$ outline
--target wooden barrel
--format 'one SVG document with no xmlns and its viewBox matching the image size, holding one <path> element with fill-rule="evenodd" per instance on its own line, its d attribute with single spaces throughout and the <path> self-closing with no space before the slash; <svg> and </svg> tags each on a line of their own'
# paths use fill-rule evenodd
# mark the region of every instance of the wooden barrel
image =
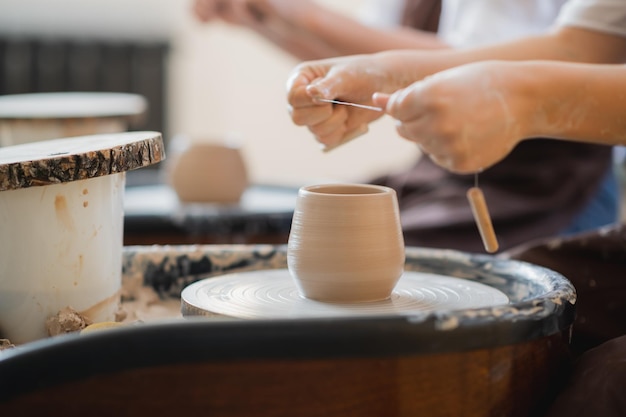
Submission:
<svg viewBox="0 0 626 417">
<path fill-rule="evenodd" d="M 25 345 L 0 354 L 0 406 L 3 412 L 36 415 L 47 409 L 63 415 L 161 415 L 260 416 L 538 416 L 557 390 L 567 366 L 568 338 L 574 316 L 575 292 L 569 281 L 556 272 L 528 263 L 449 251 L 407 248 L 407 268 L 469 279 L 496 287 L 507 294 L 512 303 L 486 308 L 418 313 L 414 315 L 303 319 L 247 320 L 193 318 L 133 326 L 80 335 L 68 335 Z M 127 248 L 125 254 L 125 276 L 132 280 L 140 270 L 145 284 L 166 293 L 179 283 L 234 271 L 277 268 L 286 266 L 285 247 L 219 246 Z"/>
</svg>

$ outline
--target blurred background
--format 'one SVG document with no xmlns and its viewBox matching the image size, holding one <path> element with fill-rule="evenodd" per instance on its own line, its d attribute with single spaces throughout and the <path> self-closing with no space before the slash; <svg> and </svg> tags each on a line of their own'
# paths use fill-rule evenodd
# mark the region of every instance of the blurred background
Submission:
<svg viewBox="0 0 626 417">
<path fill-rule="evenodd" d="M 380 174 L 405 169 L 420 155 L 413 145 L 397 136 L 392 121 L 386 117 L 373 124 L 368 135 L 325 155 L 306 129 L 293 125 L 286 109 L 285 84 L 288 76 L 297 61 L 251 32 L 219 23 L 203 24 L 193 18 L 190 1 L 152 0 L 0 0 L 0 95 L 50 91 L 108 91 L 137 93 L 145 97 L 149 105 L 147 117 L 132 130 L 156 130 L 162 132 L 166 143 L 179 134 L 193 141 L 219 142 L 227 140 L 241 144 L 251 183 L 295 186 L 322 181 L 364 181 Z M 356 13 L 363 0 L 344 0 L 340 2 L 320 1 L 346 14 Z"/>
</svg>

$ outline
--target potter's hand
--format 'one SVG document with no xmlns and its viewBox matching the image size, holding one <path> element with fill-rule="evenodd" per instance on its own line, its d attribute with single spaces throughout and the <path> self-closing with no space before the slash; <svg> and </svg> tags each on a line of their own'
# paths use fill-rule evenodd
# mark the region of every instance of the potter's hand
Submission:
<svg viewBox="0 0 626 417">
<path fill-rule="evenodd" d="M 523 121 L 529 118 L 529 103 L 516 87 L 519 76 L 516 72 L 507 70 L 507 63 L 493 61 L 466 65 L 441 72 L 396 92 L 390 96 L 376 93 L 373 98 L 375 104 L 385 108 L 387 113 L 397 120 L 397 131 L 401 136 L 414 142 L 439 165 L 453 172 L 462 173 L 479 172 L 504 158 L 526 134 L 522 128 L 528 124 Z"/>
<path fill-rule="evenodd" d="M 377 91 L 389 92 L 395 91 L 393 78 L 381 62 L 375 55 L 361 55 L 306 62 L 295 68 L 287 84 L 289 109 L 293 122 L 298 125 L 307 126 L 319 142 L 327 149 L 333 148 L 367 132 L 369 123 L 379 118 L 383 113 L 370 110 L 340 105 L 336 105 L 320 102 L 315 99 L 333 99 L 360 104 L 371 105 L 373 93 Z"/>
<path fill-rule="evenodd" d="M 215 20 L 222 20 L 234 24 L 239 24 L 240 19 L 235 12 L 234 3 L 241 1 L 239 0 L 194 0 L 193 5 L 193 13 L 197 19 L 203 22 L 207 22 Z"/>
<path fill-rule="evenodd" d="M 320 8 L 311 0 L 300 0 L 296 1 L 290 0 L 195 0 L 193 7 L 194 14 L 201 21 L 206 22 L 218 19 L 225 21 L 232 24 L 254 28 L 271 20 L 276 19 L 287 22 L 297 22 L 300 17 L 307 14 L 314 8 Z"/>
</svg>

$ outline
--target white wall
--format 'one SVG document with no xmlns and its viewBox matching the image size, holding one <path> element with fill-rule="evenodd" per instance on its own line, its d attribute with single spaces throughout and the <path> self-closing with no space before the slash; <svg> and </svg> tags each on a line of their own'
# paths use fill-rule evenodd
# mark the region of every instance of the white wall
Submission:
<svg viewBox="0 0 626 417">
<path fill-rule="evenodd" d="M 216 140 L 234 136 L 241 142 L 253 181 L 295 185 L 323 181 L 360 181 L 387 171 L 405 168 L 418 157 L 417 148 L 397 136 L 391 120 L 383 119 L 373 124 L 369 134 L 327 154 L 321 153 L 319 146 L 305 128 L 293 125 L 286 110 L 285 82 L 296 61 L 249 31 L 217 23 L 201 24 L 193 19 L 190 0 L 0 0 L 0 32 L 18 34 L 46 34 L 50 36 L 104 37 L 109 38 L 169 39 L 173 46 L 171 54 L 168 125 L 173 133 L 186 134 L 194 140 Z M 347 13 L 356 9 L 362 0 L 343 0 L 339 3 L 326 0 L 328 4 Z"/>
</svg>

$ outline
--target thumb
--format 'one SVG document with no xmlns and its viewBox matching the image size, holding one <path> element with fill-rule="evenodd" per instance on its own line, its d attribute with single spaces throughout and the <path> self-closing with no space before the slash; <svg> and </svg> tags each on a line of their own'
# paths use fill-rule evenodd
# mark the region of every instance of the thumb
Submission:
<svg viewBox="0 0 626 417">
<path fill-rule="evenodd" d="M 372 98 L 373 104 L 381 108 L 386 110 L 387 106 L 388 103 L 390 99 L 390 95 L 388 94 L 378 92 L 373 94 Z"/>
<path fill-rule="evenodd" d="M 335 77 L 327 75 L 325 77 L 316 79 L 307 86 L 306 91 L 310 97 L 315 98 L 334 99 L 342 95 L 342 82 L 340 77 Z"/>
<path fill-rule="evenodd" d="M 423 81 L 419 81 L 411 85 L 395 92 L 387 97 L 385 112 L 398 121 L 406 121 L 414 119 L 426 111 L 425 103 L 427 100 L 422 98 L 425 86 Z"/>
</svg>

